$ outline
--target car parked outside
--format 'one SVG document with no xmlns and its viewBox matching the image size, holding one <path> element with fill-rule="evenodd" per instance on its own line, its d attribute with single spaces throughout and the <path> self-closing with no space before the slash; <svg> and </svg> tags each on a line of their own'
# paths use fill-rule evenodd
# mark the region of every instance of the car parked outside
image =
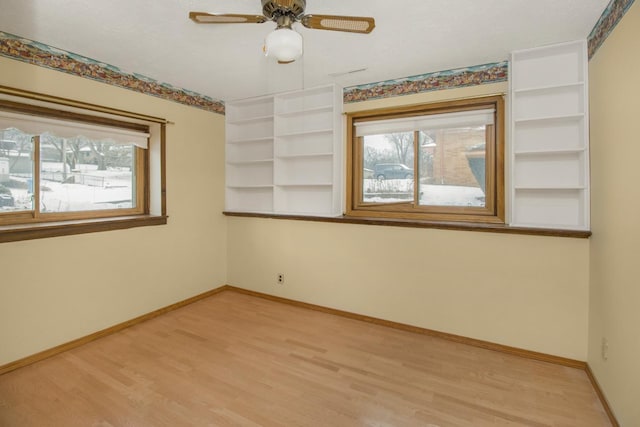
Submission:
<svg viewBox="0 0 640 427">
<path fill-rule="evenodd" d="M 412 179 L 414 175 L 414 170 L 401 163 L 383 163 L 374 165 L 374 177 L 380 180 L 389 179 Z"/>
<path fill-rule="evenodd" d="M 14 198 L 9 194 L 0 194 L 0 207 L 13 207 L 15 202 L 14 203 Z"/>
</svg>

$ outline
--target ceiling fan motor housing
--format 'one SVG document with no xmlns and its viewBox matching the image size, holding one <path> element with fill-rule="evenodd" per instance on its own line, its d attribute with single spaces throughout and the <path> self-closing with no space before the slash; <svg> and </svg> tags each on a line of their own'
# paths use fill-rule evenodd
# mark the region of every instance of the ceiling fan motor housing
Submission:
<svg viewBox="0 0 640 427">
<path fill-rule="evenodd" d="M 262 0 L 263 14 L 271 20 L 276 20 L 281 16 L 285 15 L 297 18 L 304 14 L 304 12 L 306 5 L 306 0 Z"/>
</svg>

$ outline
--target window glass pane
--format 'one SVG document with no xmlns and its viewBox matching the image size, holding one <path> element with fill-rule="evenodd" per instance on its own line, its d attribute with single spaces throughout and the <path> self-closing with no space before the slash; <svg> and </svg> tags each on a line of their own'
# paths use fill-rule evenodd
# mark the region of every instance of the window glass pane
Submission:
<svg viewBox="0 0 640 427">
<path fill-rule="evenodd" d="M 44 213 L 88 211 L 132 208 L 136 206 L 135 181 L 135 150 L 133 145 L 125 145 L 89 139 L 84 137 L 62 138 L 43 133 L 40 140 L 41 153 L 40 178 L 40 210 Z"/>
<path fill-rule="evenodd" d="M 350 169 L 347 196 L 346 215 L 415 220 L 462 221 L 489 223 L 504 223 L 504 136 L 502 127 L 504 123 L 504 104 L 501 95 L 397 108 L 354 112 L 347 115 L 349 130 L 353 138 L 348 149 Z"/>
<path fill-rule="evenodd" d="M 486 126 L 475 127 L 465 127 L 423 130 L 419 132 L 419 204 L 426 206 L 460 206 L 485 207 L 485 150 Z"/>
<path fill-rule="evenodd" d="M 10 212 L 29 211 L 33 210 L 33 146 L 32 136 L 13 128 L 0 131 L 0 212 Z"/>
<path fill-rule="evenodd" d="M 414 172 L 413 168 L 414 160 L 414 132 L 403 132 L 363 136 L 363 175 L 362 190 L 363 198 L 362 202 L 369 203 L 412 203 L 414 196 Z"/>
</svg>

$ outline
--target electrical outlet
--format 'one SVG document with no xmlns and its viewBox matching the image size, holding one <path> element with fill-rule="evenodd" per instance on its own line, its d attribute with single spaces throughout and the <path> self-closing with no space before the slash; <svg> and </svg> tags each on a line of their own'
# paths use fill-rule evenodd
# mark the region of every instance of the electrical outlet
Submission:
<svg viewBox="0 0 640 427">
<path fill-rule="evenodd" d="M 277 283 L 280 284 L 284 284 L 284 274 L 281 273 L 277 275 Z"/>
<path fill-rule="evenodd" d="M 605 338 L 602 339 L 601 350 L 601 355 L 603 360 L 608 360 L 609 348 L 609 344 L 607 339 Z"/>
</svg>

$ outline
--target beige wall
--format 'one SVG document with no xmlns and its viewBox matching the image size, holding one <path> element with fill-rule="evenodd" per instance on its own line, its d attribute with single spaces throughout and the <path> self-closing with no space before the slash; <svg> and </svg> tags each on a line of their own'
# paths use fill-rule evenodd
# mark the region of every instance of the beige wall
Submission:
<svg viewBox="0 0 640 427">
<path fill-rule="evenodd" d="M 0 245 L 2 271 L 0 293 L 0 365 L 134 317 L 226 283 L 276 295 L 521 348 L 583 360 L 587 356 L 588 280 L 589 240 L 561 238 L 260 219 L 221 217 L 224 198 L 223 148 L 224 122 L 222 116 L 0 57 L 1 84 L 163 117 L 177 123 L 168 129 L 168 187 L 169 225 L 5 244 Z M 394 98 L 347 105 L 348 111 L 458 98 L 507 91 L 506 83 Z M 285 285 L 275 285 L 276 273 L 285 273 Z"/>
<path fill-rule="evenodd" d="M 640 234 L 638 186 L 640 182 L 640 128 L 638 124 L 640 113 L 640 51 L 640 5 L 636 1 L 590 62 L 590 83 L 592 198 L 591 280 L 589 355 L 588 361 L 611 404 L 616 415 L 623 426 L 640 426 L 640 323 L 639 239 Z M 609 357 L 605 362 L 601 356 L 601 345 L 603 337 L 609 341 Z"/>
<path fill-rule="evenodd" d="M 228 219 L 228 283 L 239 287 L 376 317 L 531 350 L 582 360 L 586 360 L 588 305 L 588 240 L 427 229 L 419 229 L 233 217 Z M 479 95 L 507 91 L 506 83 L 463 89 L 450 90 L 346 105 L 348 111 Z M 285 285 L 276 285 L 277 273 L 285 273 Z"/>
<path fill-rule="evenodd" d="M 124 321 L 222 285 L 226 279 L 226 222 L 222 214 L 224 199 L 224 117 L 219 115 L 85 79 L 0 57 L 0 84 L 166 118 L 176 124 L 168 126 L 167 161 L 168 225 L 11 243 L 0 243 L 0 365 L 4 364 Z"/>
<path fill-rule="evenodd" d="M 636 218 L 640 205 L 635 189 L 640 181 L 640 143 L 637 122 L 640 111 L 640 56 L 636 45 L 640 37 L 640 6 L 635 3 L 590 63 L 592 202 L 592 236 L 591 240 L 245 218 L 224 218 L 221 214 L 224 199 L 223 116 L 0 57 L 0 84 L 167 118 L 177 124 L 168 127 L 167 165 L 169 225 L 0 244 L 0 365 L 82 336 L 226 283 L 262 292 L 517 347 L 588 361 L 623 426 L 640 425 L 640 409 L 636 402 L 640 392 L 640 322 L 637 249 L 640 225 Z M 427 102 L 506 91 L 504 84 L 429 93 L 346 105 L 348 111 Z M 609 360 L 601 359 L 601 339 L 609 341 Z M 276 285 L 277 273 L 285 273 L 285 285 Z"/>
</svg>

